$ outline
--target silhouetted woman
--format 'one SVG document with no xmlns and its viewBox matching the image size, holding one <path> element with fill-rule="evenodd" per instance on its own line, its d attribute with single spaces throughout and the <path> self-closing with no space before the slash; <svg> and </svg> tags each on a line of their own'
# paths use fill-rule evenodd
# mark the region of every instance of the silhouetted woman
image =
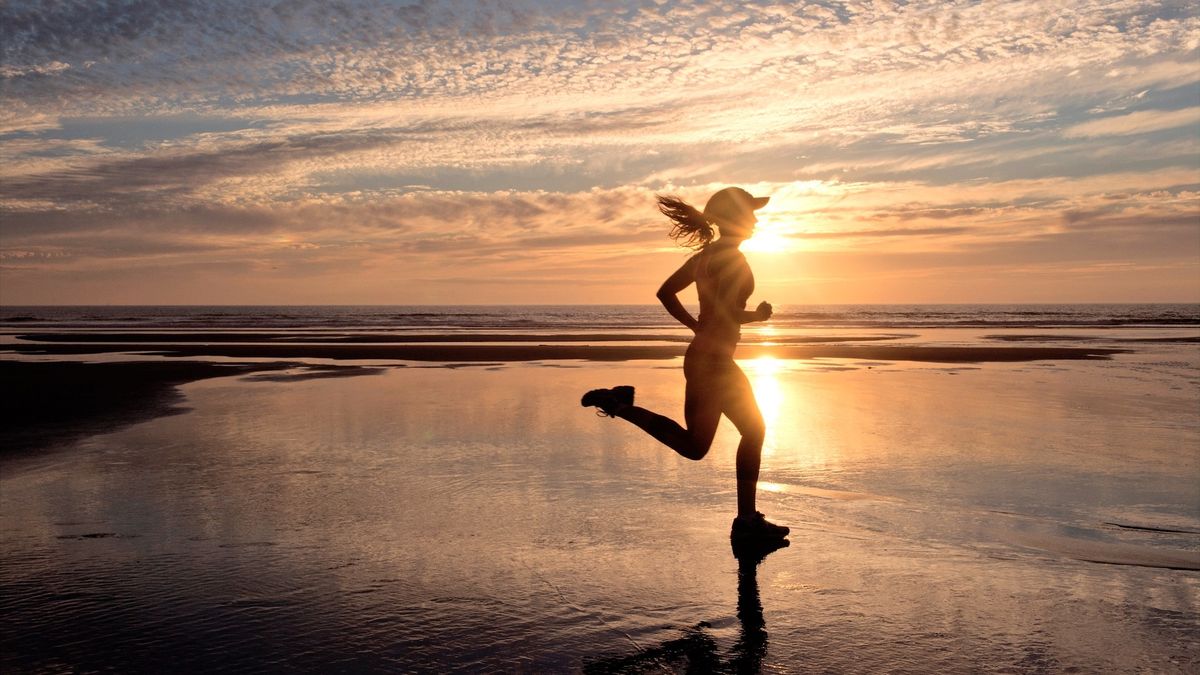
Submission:
<svg viewBox="0 0 1200 675">
<path fill-rule="evenodd" d="M 695 333 L 684 358 L 686 385 L 684 417 L 686 429 L 669 418 L 634 405 L 634 387 L 626 386 L 593 390 L 583 396 L 581 405 L 598 407 L 604 415 L 626 419 L 688 459 L 701 460 L 709 451 L 722 413 L 729 418 L 741 434 L 736 458 L 738 515 L 732 524 L 732 539 L 781 539 L 790 529 L 768 522 L 756 509 L 756 492 L 765 426 L 747 377 L 733 359 L 742 324 L 770 319 L 773 308 L 764 301 L 752 312 L 744 308 L 755 287 L 752 272 L 738 246 L 753 234 L 757 219 L 753 211 L 767 204 L 769 197 L 755 198 L 743 189 L 730 187 L 713 194 L 702 212 L 676 197 L 658 196 L 658 209 L 674 223 L 670 235 L 678 242 L 699 250 L 663 283 L 656 295 L 670 314 Z M 676 295 L 694 282 L 698 288 L 700 318 L 691 317 Z"/>
</svg>

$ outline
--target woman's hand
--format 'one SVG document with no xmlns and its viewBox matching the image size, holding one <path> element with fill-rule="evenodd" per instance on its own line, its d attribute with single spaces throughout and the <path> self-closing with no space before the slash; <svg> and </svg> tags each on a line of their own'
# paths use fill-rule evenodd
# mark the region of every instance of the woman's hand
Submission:
<svg viewBox="0 0 1200 675">
<path fill-rule="evenodd" d="M 767 321 L 773 316 L 773 308 L 770 303 L 763 301 L 756 308 L 757 321 Z"/>
</svg>

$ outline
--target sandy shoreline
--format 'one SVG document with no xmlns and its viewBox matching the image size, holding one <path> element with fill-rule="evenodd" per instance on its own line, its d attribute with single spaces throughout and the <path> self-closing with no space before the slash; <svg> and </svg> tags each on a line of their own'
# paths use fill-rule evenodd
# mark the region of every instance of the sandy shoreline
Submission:
<svg viewBox="0 0 1200 675">
<path fill-rule="evenodd" d="M 183 397 L 175 387 L 198 380 L 262 372 L 274 373 L 296 367 L 296 363 L 224 364 L 189 361 L 149 361 L 104 363 L 0 361 L 0 378 L 3 382 L 4 394 L 0 408 L 0 456 L 6 456 L 117 429 L 131 424 L 181 412 L 178 406 Z M 306 376 L 368 370 L 353 366 L 322 366 Z"/>
<path fill-rule="evenodd" d="M 480 363 L 574 360 L 617 362 L 676 359 L 683 356 L 687 345 L 539 344 L 364 344 L 222 343 L 219 338 L 210 343 L 171 344 L 156 342 L 87 342 L 105 335 L 89 334 L 68 336 L 80 342 L 13 344 L 0 347 L 0 353 L 28 355 L 153 354 L 169 357 L 223 357 L 262 358 L 266 362 L 234 364 L 166 359 L 101 363 L 0 361 L 5 396 L 0 414 L 4 424 L 0 440 L 6 455 L 60 443 L 178 412 L 178 385 L 202 379 L 260 372 L 258 379 L 303 379 L 379 372 L 362 366 L 301 364 L 287 359 L 382 360 L 453 363 Z M 947 363 L 1022 362 L 1040 360 L 1103 360 L 1122 350 L 1079 347 L 974 346 L 970 347 L 870 344 L 742 344 L 736 356 L 743 360 L 766 356 L 782 359 L 849 359 L 878 362 L 903 361 Z M 302 375 L 278 372 L 303 366 Z M 240 335 L 228 332 L 219 336 L 234 340 Z M 194 339 L 196 334 L 179 334 Z"/>
</svg>

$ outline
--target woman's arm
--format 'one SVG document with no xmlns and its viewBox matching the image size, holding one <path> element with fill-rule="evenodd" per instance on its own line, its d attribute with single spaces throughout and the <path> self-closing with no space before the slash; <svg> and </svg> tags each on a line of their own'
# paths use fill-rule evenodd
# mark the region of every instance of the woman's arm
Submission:
<svg viewBox="0 0 1200 675">
<path fill-rule="evenodd" d="M 693 331 L 698 330 L 698 321 L 687 311 L 679 300 L 677 294 L 695 281 L 695 269 L 697 256 L 692 256 L 676 271 L 664 281 L 657 293 L 657 297 L 669 313 L 678 321 Z"/>
<path fill-rule="evenodd" d="M 763 300 L 754 311 L 741 310 L 739 314 L 739 322 L 743 324 L 752 322 L 765 321 L 769 320 L 773 313 L 773 307 L 768 303 Z"/>
</svg>

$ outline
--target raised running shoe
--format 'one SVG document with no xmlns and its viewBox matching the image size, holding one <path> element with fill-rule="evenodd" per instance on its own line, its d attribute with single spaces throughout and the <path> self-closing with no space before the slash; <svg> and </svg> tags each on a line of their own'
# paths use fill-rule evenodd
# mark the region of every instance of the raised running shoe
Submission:
<svg viewBox="0 0 1200 675">
<path fill-rule="evenodd" d="M 599 408 L 598 415 L 603 416 L 613 417 L 617 408 L 622 405 L 633 405 L 635 392 L 634 386 L 622 385 L 607 389 L 595 389 L 584 394 L 581 400 L 581 406 Z"/>
</svg>

